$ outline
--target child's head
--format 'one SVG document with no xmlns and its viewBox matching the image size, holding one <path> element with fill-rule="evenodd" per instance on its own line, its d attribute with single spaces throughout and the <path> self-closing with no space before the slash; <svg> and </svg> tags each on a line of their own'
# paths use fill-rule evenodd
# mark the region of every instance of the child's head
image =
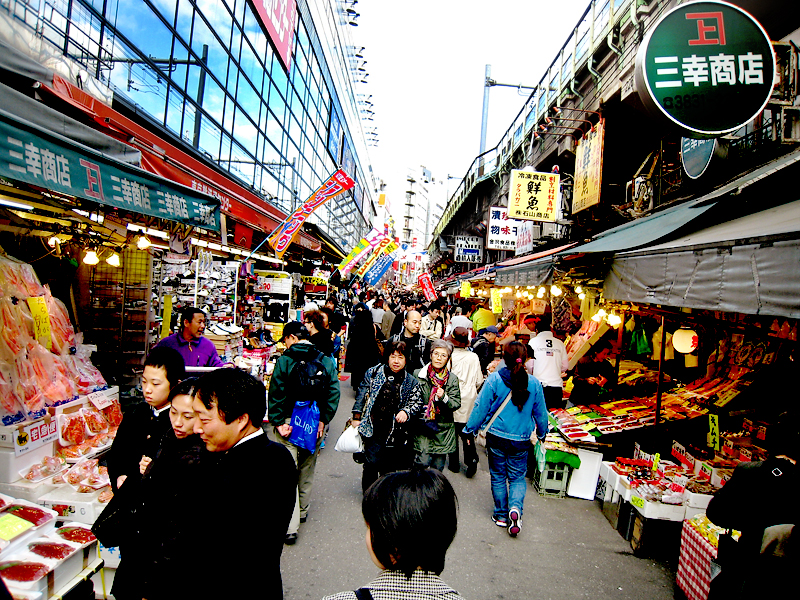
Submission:
<svg viewBox="0 0 800 600">
<path fill-rule="evenodd" d="M 368 528 L 366 536 L 367 546 L 373 561 L 379 567 L 403 572 L 409 579 L 417 568 L 439 574 L 444 570 L 446 552 L 456 535 L 458 505 L 455 492 L 448 480 L 439 471 L 415 468 L 409 471 L 401 471 L 387 474 L 375 482 L 365 493 L 362 503 L 362 513 Z"/>
<path fill-rule="evenodd" d="M 185 366 L 183 358 L 176 350 L 164 347 L 156 347 L 150 352 L 145 361 L 142 377 L 142 389 L 146 402 L 156 409 L 160 409 L 168 403 L 170 390 L 185 377 Z"/>
</svg>

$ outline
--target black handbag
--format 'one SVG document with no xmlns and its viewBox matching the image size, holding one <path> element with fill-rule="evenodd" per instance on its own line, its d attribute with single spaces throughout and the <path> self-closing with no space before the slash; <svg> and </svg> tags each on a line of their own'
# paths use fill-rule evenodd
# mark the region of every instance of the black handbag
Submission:
<svg viewBox="0 0 800 600">
<path fill-rule="evenodd" d="M 140 501 L 140 492 L 141 479 L 128 477 L 124 484 L 117 491 L 92 525 L 91 530 L 103 546 L 108 548 L 121 546 L 134 539 L 136 535 L 136 514 Z"/>
<path fill-rule="evenodd" d="M 433 420 L 429 420 L 417 419 L 415 422 L 415 428 L 418 433 L 429 438 L 434 438 L 439 433 L 441 429 L 438 423 Z"/>
<path fill-rule="evenodd" d="M 389 449 L 400 450 L 406 449 L 411 444 L 411 437 L 406 427 L 393 420 L 392 423 L 392 428 L 385 443 L 385 447 Z"/>
</svg>

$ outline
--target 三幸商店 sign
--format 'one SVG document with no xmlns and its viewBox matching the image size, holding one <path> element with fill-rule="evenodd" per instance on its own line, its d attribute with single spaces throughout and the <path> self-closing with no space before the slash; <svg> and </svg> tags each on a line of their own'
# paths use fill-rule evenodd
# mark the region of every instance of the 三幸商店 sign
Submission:
<svg viewBox="0 0 800 600">
<path fill-rule="evenodd" d="M 663 115 L 685 130 L 701 137 L 720 136 L 736 130 L 753 119 L 764 109 L 771 95 L 775 70 L 775 61 L 770 39 L 760 24 L 749 14 L 736 6 L 720 1 L 703 1 L 680 5 L 663 16 L 645 36 L 636 56 L 635 85 L 640 98 L 650 110 Z"/>
</svg>

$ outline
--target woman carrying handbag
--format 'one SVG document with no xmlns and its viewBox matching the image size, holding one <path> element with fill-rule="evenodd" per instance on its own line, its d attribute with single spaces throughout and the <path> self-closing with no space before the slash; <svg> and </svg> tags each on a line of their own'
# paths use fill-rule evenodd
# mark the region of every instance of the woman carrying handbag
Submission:
<svg viewBox="0 0 800 600">
<path fill-rule="evenodd" d="M 489 375 L 481 391 L 464 430 L 465 434 L 476 433 L 480 430 L 485 431 L 494 508 L 492 519 L 497 526 L 507 528 L 510 536 L 515 537 L 520 531 L 526 484 L 525 478 L 527 470 L 528 452 L 531 447 L 531 437 L 534 432 L 539 440 L 544 440 L 548 427 L 547 412 L 542 387 L 538 380 L 526 372 L 524 366 L 527 355 L 525 346 L 518 342 L 511 342 L 504 348 L 504 361 L 507 366 Z"/>
</svg>

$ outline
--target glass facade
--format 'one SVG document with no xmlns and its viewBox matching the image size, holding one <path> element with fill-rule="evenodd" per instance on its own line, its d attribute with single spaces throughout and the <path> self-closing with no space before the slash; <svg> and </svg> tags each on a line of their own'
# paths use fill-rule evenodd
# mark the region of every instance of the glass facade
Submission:
<svg viewBox="0 0 800 600">
<path fill-rule="evenodd" d="M 371 171 L 365 151 L 358 157 L 357 148 L 364 147 L 360 130 L 352 132 L 343 114 L 358 114 L 357 106 L 343 110 L 340 99 L 353 102 L 352 90 L 338 92 L 305 0 L 299 0 L 291 64 L 287 76 L 248 0 L 3 0 L 0 4 L 20 24 L 33 28 L 96 79 L 111 87 L 116 99 L 141 112 L 272 203 L 287 212 L 310 195 L 340 164 L 356 180 L 356 189 L 320 207 L 310 219 L 347 250 L 366 231 L 373 203 Z"/>
</svg>

